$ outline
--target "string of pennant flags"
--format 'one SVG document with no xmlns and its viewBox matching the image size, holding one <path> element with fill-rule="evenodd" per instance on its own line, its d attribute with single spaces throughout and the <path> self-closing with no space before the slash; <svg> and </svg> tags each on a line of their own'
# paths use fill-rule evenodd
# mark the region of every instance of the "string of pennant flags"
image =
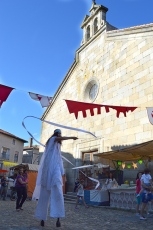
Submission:
<svg viewBox="0 0 153 230">
<path fill-rule="evenodd" d="M 120 169 L 121 166 L 124 170 L 125 166 L 128 170 L 129 169 L 133 167 L 134 169 L 138 168 L 138 164 L 142 165 L 141 164 L 144 162 L 142 161 L 144 160 L 140 159 L 136 162 L 138 163 L 132 162 L 133 163 L 127 162 L 117 161 L 117 165 Z"/>
<path fill-rule="evenodd" d="M 42 107 L 48 107 L 52 99 L 52 97 L 42 95 L 30 92 L 28 92 L 30 97 L 34 100 L 39 101 Z M 12 90 L 16 89 L 14 88 L 0 84 L 0 108 L 2 105 L 7 99 L 12 91 Z"/>
<path fill-rule="evenodd" d="M 90 115 L 93 116 L 95 115 L 95 109 L 97 109 L 97 114 L 101 114 L 101 108 L 104 107 L 106 113 L 110 112 L 110 109 L 112 109 L 116 110 L 116 117 L 119 118 L 121 112 L 126 118 L 128 112 L 131 111 L 131 112 L 135 111 L 138 107 L 132 106 L 121 106 L 107 105 L 91 103 L 82 102 L 69 100 L 65 100 L 69 113 L 74 113 L 76 120 L 78 117 L 78 113 L 81 112 L 82 112 L 83 117 L 86 118 L 87 116 L 87 110 L 91 111 L 90 112 Z M 31 92 L 28 92 L 29 96 L 34 100 L 39 101 L 42 107 L 48 107 L 50 104 L 52 100 L 52 97 L 48 96 L 46 96 Z M 0 84 L 0 108 L 5 101 L 6 101 L 10 94 L 15 88 Z M 153 107 L 147 107 L 147 112 L 150 123 L 153 125 Z"/>
<path fill-rule="evenodd" d="M 74 113 L 76 120 L 78 117 L 78 112 L 82 112 L 84 118 L 88 116 L 87 115 L 86 111 L 89 110 L 91 116 L 94 116 L 94 109 L 97 109 L 97 114 L 101 114 L 101 108 L 104 107 L 107 114 L 111 110 L 109 109 L 113 109 L 117 111 L 116 115 L 118 119 L 120 115 L 120 113 L 123 113 L 125 117 L 129 111 L 133 112 L 137 107 L 117 106 L 108 105 L 96 104 L 81 102 L 69 100 L 65 100 L 66 103 L 70 114 Z M 48 107 L 52 101 L 52 97 L 42 95 L 30 92 L 28 92 L 30 97 L 34 100 L 38 101 L 40 102 L 42 107 Z M 0 108 L 2 105 L 7 99 L 14 88 L 0 84 Z M 50 122 L 44 120 L 45 122 L 62 127 L 79 131 L 87 133 L 89 133 L 88 131 L 74 128 L 70 127 L 62 126 L 61 125 Z M 147 108 L 148 116 L 152 121 L 153 118 L 153 108 Z M 99 181 L 93 178 L 89 177 L 87 178 L 97 183 L 95 189 L 99 187 Z M 118 161 L 117 164 L 123 168 L 125 168 L 125 162 Z M 29 134 L 29 135 L 33 137 L 29 131 L 26 128 L 23 121 L 22 126 L 26 129 Z M 137 168 L 137 164 L 133 162 L 132 165 L 135 168 Z M 128 163 L 127 168 L 131 168 L 131 164 Z M 64 158 L 67 161 L 71 164 L 72 164 L 68 159 Z M 90 133 L 90 134 L 94 136 L 94 134 Z M 81 172 L 86 176 L 82 171 Z M 42 145 L 40 142 L 38 143 Z M 153 125 L 153 120 L 152 123 Z M 36 139 L 35 140 L 38 142 Z"/>
</svg>

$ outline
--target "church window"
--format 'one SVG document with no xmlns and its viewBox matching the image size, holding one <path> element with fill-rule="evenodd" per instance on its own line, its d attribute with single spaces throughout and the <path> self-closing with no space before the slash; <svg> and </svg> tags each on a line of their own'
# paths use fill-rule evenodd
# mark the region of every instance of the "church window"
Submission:
<svg viewBox="0 0 153 230">
<path fill-rule="evenodd" d="M 99 19 L 95 18 L 94 23 L 94 35 L 98 30 L 98 20 Z"/>
<path fill-rule="evenodd" d="M 94 84 L 91 88 L 89 92 L 89 98 L 90 100 L 94 100 L 96 96 L 98 91 L 98 87 L 97 84 Z"/>
<path fill-rule="evenodd" d="M 87 29 L 87 42 L 90 38 L 90 26 L 88 26 Z"/>
<path fill-rule="evenodd" d="M 84 94 L 84 100 L 87 101 L 91 102 L 91 101 L 93 102 L 96 98 L 98 94 L 99 89 L 99 85 L 98 81 L 94 78 L 88 82 L 85 87 Z"/>
</svg>

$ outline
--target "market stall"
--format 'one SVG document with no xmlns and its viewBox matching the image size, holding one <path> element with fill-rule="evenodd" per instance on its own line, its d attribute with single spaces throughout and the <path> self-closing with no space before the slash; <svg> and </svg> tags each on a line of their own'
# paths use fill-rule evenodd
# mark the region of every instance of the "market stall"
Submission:
<svg viewBox="0 0 153 230">
<path fill-rule="evenodd" d="M 0 174 L 2 175 L 8 172 L 8 170 L 0 169 Z"/>
<path fill-rule="evenodd" d="M 130 175 L 130 179 L 123 180 L 124 182 L 115 187 L 108 188 L 108 189 L 110 196 L 110 206 L 112 207 L 130 209 L 135 209 L 136 205 L 136 190 L 135 181 L 136 175 L 139 170 L 143 171 L 144 168 L 148 166 L 149 162 L 153 159 L 153 151 L 152 153 L 153 145 L 153 141 L 149 141 L 141 144 L 131 146 L 131 147 L 126 148 L 114 151 L 108 151 L 110 152 L 96 154 L 96 156 L 109 161 L 112 161 L 118 172 L 121 169 L 126 172 L 129 171 L 128 175 Z M 148 209 L 153 210 L 153 206 L 151 203 Z M 130 171 L 132 171 L 131 175 L 132 174 L 134 174 L 134 176 L 132 181 L 131 178 Z M 133 171 L 134 169 L 135 173 L 133 173 L 132 169 Z"/>
<path fill-rule="evenodd" d="M 100 163 L 92 165 L 86 165 L 78 167 L 72 168 L 75 169 L 80 169 L 79 174 L 79 180 L 83 180 L 84 182 L 84 197 L 86 204 L 90 205 L 101 206 L 108 206 L 109 204 L 109 194 L 106 184 L 105 186 L 106 179 L 107 181 L 107 176 L 110 170 L 110 169 L 109 165 L 104 165 Z M 95 188 L 97 184 L 97 180 L 99 182 L 99 185 L 96 190 Z M 95 181 L 91 179 L 97 179 Z"/>
</svg>

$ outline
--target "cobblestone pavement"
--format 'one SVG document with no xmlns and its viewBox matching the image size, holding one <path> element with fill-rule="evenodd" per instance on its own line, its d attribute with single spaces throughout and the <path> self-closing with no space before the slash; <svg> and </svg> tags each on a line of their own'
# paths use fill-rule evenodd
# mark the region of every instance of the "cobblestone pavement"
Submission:
<svg viewBox="0 0 153 230">
<path fill-rule="evenodd" d="M 8 200 L 4 201 L 0 200 L 0 230 L 52 230 L 56 229 L 67 230 L 116 230 L 145 230 L 145 229 L 149 230 L 153 230 L 153 215 L 149 216 L 146 221 L 140 220 L 135 215 L 135 213 L 128 211 L 114 210 L 109 208 L 101 207 L 89 207 L 88 209 L 81 205 L 77 207 L 79 207 L 76 211 L 74 207 L 75 205 L 71 203 L 65 203 L 66 213 L 66 218 L 62 219 L 61 222 L 62 225 L 60 229 L 55 227 L 56 219 L 48 218 L 47 222 L 45 223 L 45 227 L 39 226 L 39 221 L 34 218 L 33 215 L 36 206 L 36 202 L 31 201 L 27 201 L 24 205 L 24 210 L 16 213 L 15 206 L 15 202 Z"/>
</svg>

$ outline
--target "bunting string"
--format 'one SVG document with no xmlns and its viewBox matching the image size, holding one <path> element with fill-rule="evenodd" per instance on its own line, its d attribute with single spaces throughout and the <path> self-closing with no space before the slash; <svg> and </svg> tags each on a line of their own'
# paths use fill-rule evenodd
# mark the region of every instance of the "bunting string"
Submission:
<svg viewBox="0 0 153 230">
<path fill-rule="evenodd" d="M 39 101 L 42 107 L 47 107 L 49 106 L 52 99 L 52 97 L 41 95 L 36 93 L 28 92 L 30 97 L 34 100 Z M 2 104 L 2 103 L 6 101 L 12 90 L 16 89 L 5 85 L 0 84 L 0 108 Z"/>
<path fill-rule="evenodd" d="M 78 112 L 81 111 L 83 115 L 84 118 L 87 117 L 86 110 L 89 110 L 92 117 L 93 115 L 94 117 L 94 109 L 97 109 L 97 114 L 101 114 L 101 107 L 105 107 L 105 109 L 106 113 L 110 112 L 109 109 L 115 109 L 117 111 L 116 115 L 118 119 L 121 112 L 122 113 L 123 113 L 126 118 L 126 116 L 127 112 L 131 111 L 132 112 L 138 107 L 121 106 L 115 106 L 109 105 L 97 104 L 82 102 L 69 100 L 65 100 L 66 103 L 69 111 L 69 113 L 74 113 L 77 120 L 78 116 Z"/>
</svg>

